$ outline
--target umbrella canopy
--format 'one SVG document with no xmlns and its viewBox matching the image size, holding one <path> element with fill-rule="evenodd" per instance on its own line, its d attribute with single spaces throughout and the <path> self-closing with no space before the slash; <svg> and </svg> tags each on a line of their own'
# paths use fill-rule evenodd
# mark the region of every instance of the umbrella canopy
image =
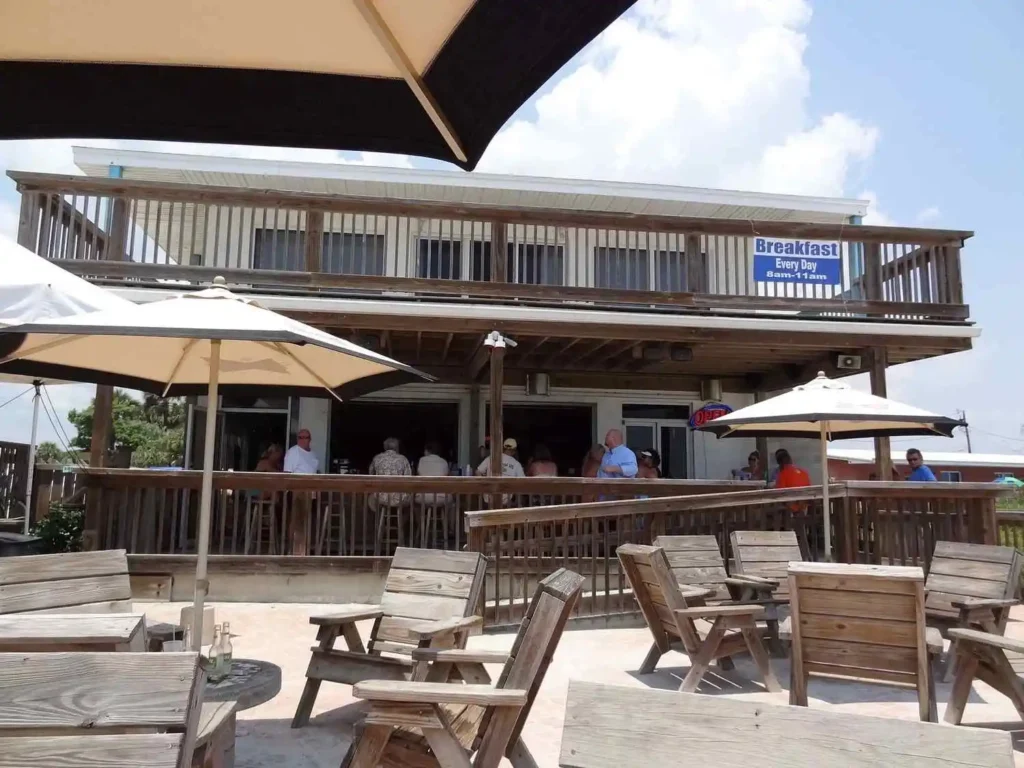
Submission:
<svg viewBox="0 0 1024 768">
<path fill-rule="evenodd" d="M 951 437 L 954 429 L 963 422 L 853 389 L 843 381 L 828 379 L 822 371 L 814 380 L 776 397 L 733 412 L 710 421 L 701 428 L 722 437 L 819 437 L 822 423 L 827 425 L 826 432 L 829 440 L 867 437 L 931 435 Z"/>
<path fill-rule="evenodd" d="M 220 341 L 219 385 L 280 387 L 290 389 L 331 390 L 361 378 L 397 371 L 427 379 L 431 378 L 404 364 L 264 308 L 224 288 L 218 286 L 160 301 L 99 312 L 24 324 L 13 329 L 18 346 L 8 341 L 7 357 L 0 360 L 0 373 L 30 370 L 65 379 L 90 381 L 173 395 L 206 394 L 210 376 L 211 343 Z"/>
<path fill-rule="evenodd" d="M 446 160 L 472 170 L 495 134 L 517 109 L 568 61 L 636 0 L 290 0 L 193 0 L 170 2 L 51 0 L 31 2 L 0 0 L 0 135 L 1 139 L 68 137 L 172 140 L 408 153 Z M 61 98 L 39 99 L 42 93 L 61 94 Z M 179 104 L 170 94 L 189 94 Z"/>
</svg>

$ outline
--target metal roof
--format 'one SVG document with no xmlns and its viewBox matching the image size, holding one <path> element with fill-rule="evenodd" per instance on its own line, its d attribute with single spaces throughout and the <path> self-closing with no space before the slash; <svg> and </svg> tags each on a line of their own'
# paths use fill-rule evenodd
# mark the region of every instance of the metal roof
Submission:
<svg viewBox="0 0 1024 768">
<path fill-rule="evenodd" d="M 107 177 L 111 166 L 120 166 L 126 179 L 344 195 L 516 207 L 533 207 L 601 212 L 823 223 L 844 223 L 867 213 L 868 201 L 719 190 L 677 186 L 552 178 L 309 162 L 279 161 L 207 155 L 195 155 L 81 147 L 73 148 L 74 162 L 86 175 Z"/>
</svg>

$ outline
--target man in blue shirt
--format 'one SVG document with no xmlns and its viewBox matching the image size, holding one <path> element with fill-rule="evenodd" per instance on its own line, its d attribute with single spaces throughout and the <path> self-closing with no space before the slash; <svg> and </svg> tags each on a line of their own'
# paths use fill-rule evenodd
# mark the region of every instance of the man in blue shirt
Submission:
<svg viewBox="0 0 1024 768">
<path fill-rule="evenodd" d="M 621 429 L 610 429 L 606 435 L 605 440 L 606 451 L 603 457 L 598 473 L 598 478 L 632 478 L 637 475 L 638 467 L 636 456 L 624 443 Z"/>
<path fill-rule="evenodd" d="M 908 481 L 927 482 L 935 482 L 936 478 L 928 466 L 924 464 L 921 451 L 915 448 L 911 448 L 906 454 L 907 461 L 911 471 L 907 479 Z"/>
</svg>

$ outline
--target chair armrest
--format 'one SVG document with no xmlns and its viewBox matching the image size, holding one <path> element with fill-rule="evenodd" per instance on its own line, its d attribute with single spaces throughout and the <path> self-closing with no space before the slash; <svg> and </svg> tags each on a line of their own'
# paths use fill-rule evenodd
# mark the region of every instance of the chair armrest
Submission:
<svg viewBox="0 0 1024 768">
<path fill-rule="evenodd" d="M 706 599 L 715 596 L 719 590 L 712 587 L 705 587 L 693 585 L 680 585 L 680 594 L 686 599 Z"/>
<path fill-rule="evenodd" d="M 508 659 L 508 653 L 499 651 L 460 649 L 449 649 L 419 648 L 412 650 L 411 655 L 414 661 L 465 663 L 485 663 L 504 664 Z"/>
<path fill-rule="evenodd" d="M 990 598 L 967 598 L 960 600 L 952 600 L 950 605 L 960 610 L 1008 608 L 1019 604 L 1019 600 L 1011 598 L 998 599 Z"/>
<path fill-rule="evenodd" d="M 1008 651 L 1024 654 L 1024 640 L 994 634 L 975 630 L 959 628 L 954 628 L 949 630 L 948 634 L 951 639 L 961 640 L 1002 649 Z"/>
<path fill-rule="evenodd" d="M 485 706 L 507 706 L 520 707 L 525 706 L 528 700 L 528 691 L 516 689 L 497 689 L 489 685 L 436 683 L 425 682 L 377 680 L 359 682 L 352 688 L 355 697 L 372 701 L 385 701 L 409 703 L 437 704 L 441 703 L 458 704 L 475 704 Z"/>
<path fill-rule="evenodd" d="M 780 587 L 780 581 L 763 577 L 741 574 L 737 574 L 727 578 L 726 583 L 735 583 L 739 586 L 758 586 L 776 588 Z"/>
<path fill-rule="evenodd" d="M 310 623 L 316 625 L 337 625 L 378 618 L 384 615 L 381 605 L 350 603 L 339 606 L 339 610 L 335 613 L 310 617 Z"/>
<path fill-rule="evenodd" d="M 672 612 L 677 615 L 688 618 L 710 618 L 724 616 L 761 616 L 765 611 L 764 606 L 755 604 L 741 604 L 738 605 L 702 606 L 683 609 L 677 609 Z"/>
<path fill-rule="evenodd" d="M 411 634 L 418 635 L 420 640 L 430 640 L 442 635 L 469 630 L 482 625 L 482 616 L 470 616 L 436 621 L 425 621 L 421 624 L 411 625 L 406 630 Z"/>
</svg>

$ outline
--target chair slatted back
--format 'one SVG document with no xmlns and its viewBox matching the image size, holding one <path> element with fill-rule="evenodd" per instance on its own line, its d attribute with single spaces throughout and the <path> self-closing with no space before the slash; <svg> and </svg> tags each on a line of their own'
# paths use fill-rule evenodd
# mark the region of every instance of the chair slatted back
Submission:
<svg viewBox="0 0 1024 768">
<path fill-rule="evenodd" d="M 924 575 L 922 569 L 914 567 L 809 563 L 793 563 L 789 573 L 792 632 L 792 663 L 806 674 L 822 674 L 909 685 L 922 690 L 927 689 L 928 659 L 924 613 Z"/>
<path fill-rule="evenodd" d="M 569 685 L 559 762 L 561 768 L 616 768 L 638 764 L 650 768 L 684 768 L 694 763 L 694 745 L 710 745 L 705 758 L 720 766 L 784 765 L 789 766 L 848 766 L 854 768 L 885 765 L 949 768 L 1012 768 L 1014 761 L 1010 734 L 990 729 L 956 728 L 899 719 L 876 717 L 827 710 L 775 705 L 699 694 L 615 686 L 572 680 Z"/>
<path fill-rule="evenodd" d="M 940 541 L 936 543 L 926 581 L 927 596 L 925 606 L 929 616 L 956 619 L 960 611 L 951 605 L 951 601 L 967 598 L 1013 598 L 1017 592 L 1021 565 L 1021 555 L 1014 547 L 978 544 L 968 544 Z"/>
<path fill-rule="evenodd" d="M 370 639 L 370 652 L 377 641 L 387 642 L 391 651 L 395 644 L 413 649 L 417 641 L 407 631 L 408 627 L 426 622 L 471 616 L 477 610 L 483 588 L 486 559 L 482 554 L 471 552 L 455 552 L 398 547 L 394 555 L 380 603 L 385 615 L 375 623 Z"/>
<path fill-rule="evenodd" d="M 125 550 L 102 550 L 98 551 L 26 556 L 0 559 L 0 614 L 37 612 L 56 613 L 122 613 L 132 611 L 131 591 Z"/>
<path fill-rule="evenodd" d="M 727 601 L 732 598 L 725 582 L 728 576 L 724 560 L 716 537 L 712 535 L 681 535 L 675 536 L 661 535 L 653 541 L 654 546 L 664 549 L 670 566 L 678 584 L 714 588 L 717 592 L 708 600 L 715 601 Z"/>
<path fill-rule="evenodd" d="M 683 595 L 672 571 L 664 549 L 648 545 L 626 544 L 619 547 L 616 551 L 639 606 L 658 647 L 663 652 L 668 651 L 672 643 L 680 640 L 687 653 L 696 653 L 700 647 L 701 640 L 693 620 L 689 618 L 683 619 L 676 616 L 673 611 L 704 605 L 703 601 L 696 599 L 687 600 Z"/>
<path fill-rule="evenodd" d="M 539 583 L 495 687 L 528 691 L 528 701 L 522 709 L 510 707 L 491 707 L 486 710 L 480 723 L 477 754 L 474 765 L 498 765 L 509 746 L 515 743 L 521 733 L 563 632 L 566 623 L 579 598 L 584 580 L 579 574 L 562 568 L 545 578 Z"/>
<path fill-rule="evenodd" d="M 190 768 L 206 674 L 195 653 L 0 653 L 0 767 L 33 765 L 69 768 L 133 768 L 144 765 L 154 768 Z"/>
<path fill-rule="evenodd" d="M 783 601 L 790 599 L 787 577 L 789 563 L 803 560 L 796 533 L 790 530 L 784 531 L 733 531 L 730 538 L 732 554 L 737 574 L 773 579 L 780 582 L 779 588 L 775 591 L 774 596 Z"/>
</svg>

